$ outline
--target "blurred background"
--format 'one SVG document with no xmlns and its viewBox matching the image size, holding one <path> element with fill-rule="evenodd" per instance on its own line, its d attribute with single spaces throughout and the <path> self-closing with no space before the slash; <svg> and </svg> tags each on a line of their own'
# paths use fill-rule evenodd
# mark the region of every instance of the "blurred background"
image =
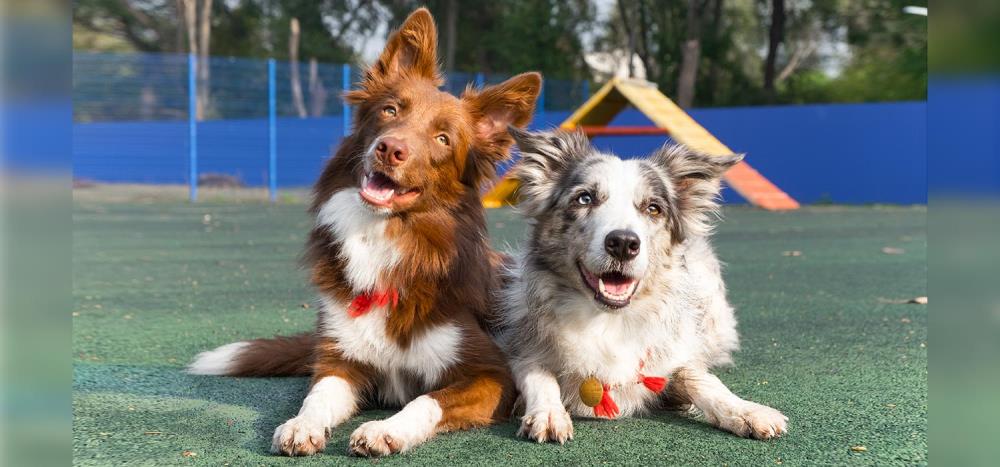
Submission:
<svg viewBox="0 0 1000 467">
<path fill-rule="evenodd" d="M 552 124 L 574 108 L 611 76 L 645 77 L 736 150 L 743 150 L 762 172 L 803 202 L 930 202 L 928 276 L 935 300 L 930 341 L 930 451 L 937 464 L 992 465 L 998 452 L 995 421 L 1000 413 L 998 260 L 1000 173 L 1000 3 L 992 0 L 939 0 L 928 17 L 926 0 L 740 0 L 526 1 L 482 2 L 449 0 L 427 2 L 440 24 L 442 64 L 454 78 L 448 86 L 453 91 L 531 68 L 545 73 L 548 82 L 540 122 Z M 279 185 L 295 199 L 294 187 L 307 182 L 344 130 L 339 92 L 376 55 L 387 34 L 417 2 L 402 1 L 2 0 L 0 118 L 0 260 L 0 400 L 4 414 L 0 430 L 0 464 L 65 465 L 71 456 L 71 355 L 72 185 L 81 193 L 113 184 L 133 186 L 122 196 L 164 191 L 187 199 L 192 119 L 210 183 L 257 187 L 267 179 L 269 113 L 278 121 Z M 893 189 L 870 188 L 887 179 Z M 227 161 L 232 148 L 246 155 Z M 299 149 L 285 139 L 308 141 Z M 267 199 L 263 189 L 251 198 Z"/>
<path fill-rule="evenodd" d="M 735 151 L 747 152 L 750 163 L 794 198 L 804 203 L 926 203 L 926 153 L 927 37 L 926 2 L 895 0 L 835 1 L 791 0 L 514 0 L 495 2 L 447 0 L 426 2 L 440 26 L 439 54 L 450 92 L 496 83 L 524 70 L 542 71 L 546 82 L 533 127 L 555 127 L 604 83 L 616 76 L 650 80 Z M 185 183 L 193 200 L 198 188 L 246 188 L 249 199 L 298 200 L 349 126 L 340 93 L 357 81 L 365 66 L 376 58 L 392 29 L 423 2 L 395 0 L 302 1 L 296 0 L 76 0 L 73 15 L 73 165 L 76 188 L 82 196 L 183 195 Z M 596 139 L 596 144 L 626 157 L 647 153 L 664 142 L 663 136 Z M 631 109 L 619 116 L 617 123 L 640 124 L 648 119 Z M 742 202 L 738 195 L 727 192 L 727 202 Z"/>
</svg>

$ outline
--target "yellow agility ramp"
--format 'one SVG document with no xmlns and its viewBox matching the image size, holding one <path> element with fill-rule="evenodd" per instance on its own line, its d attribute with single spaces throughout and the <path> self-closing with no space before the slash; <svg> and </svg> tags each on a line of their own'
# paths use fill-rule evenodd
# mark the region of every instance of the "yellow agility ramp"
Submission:
<svg viewBox="0 0 1000 467">
<path fill-rule="evenodd" d="M 582 129 L 588 136 L 617 135 L 621 136 L 659 134 L 669 135 L 673 140 L 703 153 L 724 155 L 733 152 L 649 82 L 643 80 L 615 78 L 606 84 L 559 126 L 564 130 Z M 770 210 L 790 210 L 799 208 L 798 203 L 745 162 L 741 162 L 730 169 L 724 177 L 728 185 L 753 205 Z M 483 199 L 484 206 L 490 208 L 516 204 L 517 180 L 506 176 Z M 656 127 L 607 127 L 608 123 L 629 105 L 634 106 L 654 123 Z"/>
</svg>

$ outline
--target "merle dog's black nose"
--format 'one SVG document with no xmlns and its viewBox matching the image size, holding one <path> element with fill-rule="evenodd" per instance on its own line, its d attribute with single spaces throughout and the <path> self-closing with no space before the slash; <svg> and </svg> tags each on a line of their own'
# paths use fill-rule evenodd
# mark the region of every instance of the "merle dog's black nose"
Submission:
<svg viewBox="0 0 1000 467">
<path fill-rule="evenodd" d="M 604 246 L 608 254 L 617 259 L 622 261 L 626 261 L 634 259 L 639 254 L 641 243 L 637 234 L 630 230 L 614 230 L 605 237 Z"/>
</svg>

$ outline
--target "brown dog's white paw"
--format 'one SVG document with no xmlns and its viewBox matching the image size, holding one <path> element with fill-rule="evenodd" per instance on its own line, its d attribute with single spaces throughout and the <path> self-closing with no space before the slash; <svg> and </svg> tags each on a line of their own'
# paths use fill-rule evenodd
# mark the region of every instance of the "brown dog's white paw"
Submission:
<svg viewBox="0 0 1000 467">
<path fill-rule="evenodd" d="M 556 442 L 563 444 L 568 440 L 573 439 L 573 424 L 569 414 L 562 406 L 553 408 L 534 411 L 523 416 L 521 426 L 517 434 L 539 443 Z"/>
<path fill-rule="evenodd" d="M 397 429 L 400 427 L 394 427 L 390 420 L 379 420 L 364 423 L 351 434 L 348 449 L 349 454 L 358 456 L 377 457 L 404 452 L 412 446 L 410 437 L 405 434 L 405 430 Z"/>
<path fill-rule="evenodd" d="M 327 434 L 326 428 L 302 417 L 294 417 L 276 428 L 272 440 L 271 452 L 288 456 L 305 456 L 312 455 L 325 449 Z"/>
<path fill-rule="evenodd" d="M 787 426 L 788 418 L 779 411 L 767 406 L 751 402 L 747 402 L 736 409 L 731 415 L 720 420 L 720 427 L 744 437 L 766 440 L 781 436 L 787 433 Z"/>
</svg>

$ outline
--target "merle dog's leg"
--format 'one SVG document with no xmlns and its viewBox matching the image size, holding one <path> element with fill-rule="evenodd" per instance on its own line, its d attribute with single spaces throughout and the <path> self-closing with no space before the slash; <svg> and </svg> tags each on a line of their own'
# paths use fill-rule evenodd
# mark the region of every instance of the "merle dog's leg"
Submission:
<svg viewBox="0 0 1000 467">
<path fill-rule="evenodd" d="M 714 375 L 704 370 L 686 368 L 675 372 L 670 383 L 670 390 L 676 392 L 677 397 L 689 400 L 702 412 L 709 423 L 740 436 L 761 439 L 768 439 L 779 436 L 787 432 L 787 417 L 776 409 L 742 399 L 734 394 Z"/>
<path fill-rule="evenodd" d="M 539 365 L 530 364 L 521 366 L 515 365 L 513 369 L 516 383 L 525 403 L 525 414 L 522 418 L 518 435 L 542 443 L 550 441 L 562 444 L 573 437 L 573 427 L 571 417 L 562 403 L 560 387 L 555 375 Z"/>
</svg>

